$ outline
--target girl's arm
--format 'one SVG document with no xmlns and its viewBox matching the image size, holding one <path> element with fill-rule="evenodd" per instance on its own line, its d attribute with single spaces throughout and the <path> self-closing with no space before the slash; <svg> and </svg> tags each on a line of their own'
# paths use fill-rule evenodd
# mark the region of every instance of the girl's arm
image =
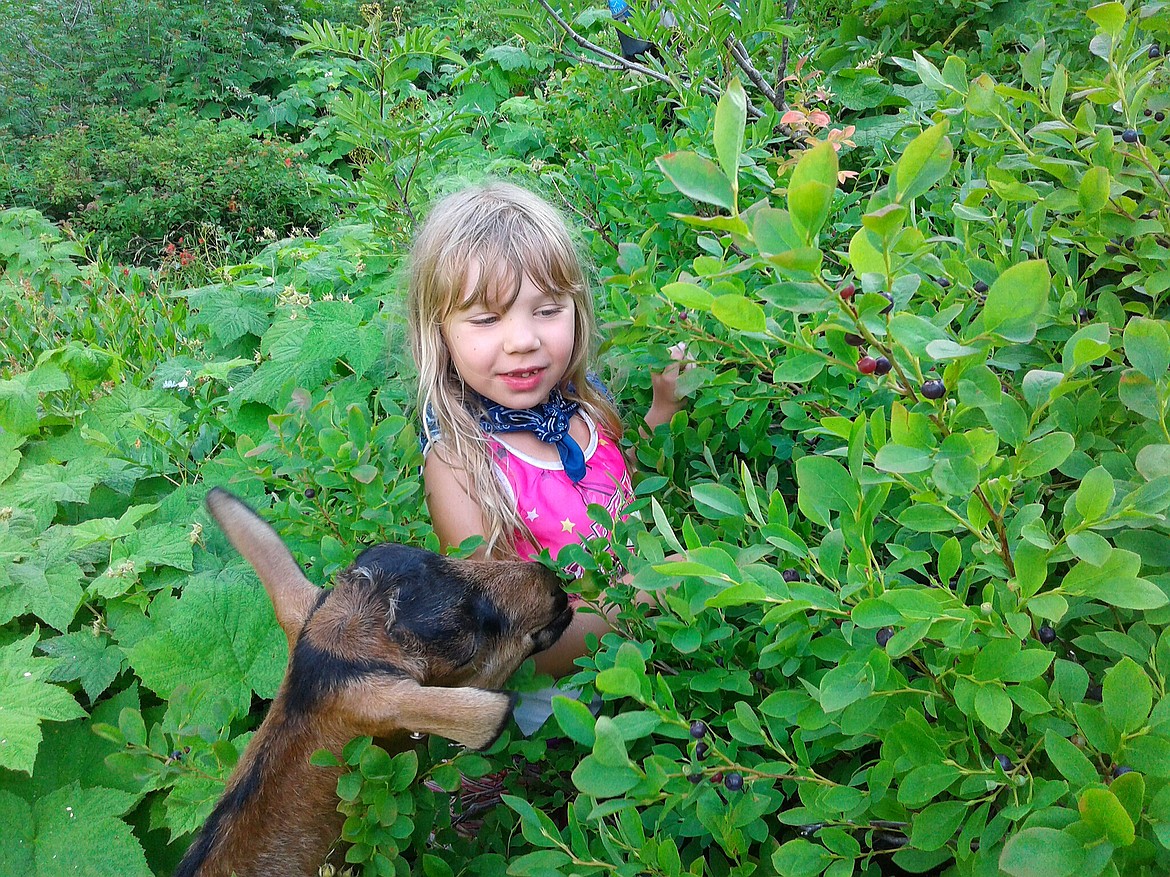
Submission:
<svg viewBox="0 0 1170 877">
<path fill-rule="evenodd" d="M 681 369 L 686 356 L 685 344 L 679 343 L 670 347 L 670 353 L 673 363 L 660 373 L 652 373 L 651 377 L 653 394 L 651 406 L 645 417 L 646 428 L 652 433 L 659 425 L 667 423 L 682 408 L 682 401 L 677 392 L 677 385 Z"/>
<path fill-rule="evenodd" d="M 444 551 L 476 535 L 487 538 L 486 528 L 479 505 L 472 500 L 466 481 L 467 477 L 463 469 L 455 466 L 445 457 L 440 444 L 431 449 L 424 460 L 423 473 L 425 497 L 434 530 Z M 488 559 L 486 543 L 478 547 L 471 555 L 478 559 Z"/>
</svg>

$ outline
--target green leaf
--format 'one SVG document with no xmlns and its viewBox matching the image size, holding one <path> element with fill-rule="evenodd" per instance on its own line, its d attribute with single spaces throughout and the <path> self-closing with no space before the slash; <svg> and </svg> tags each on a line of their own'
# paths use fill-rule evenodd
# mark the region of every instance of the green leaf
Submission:
<svg viewBox="0 0 1170 877">
<path fill-rule="evenodd" d="M 1102 706 L 1106 716 L 1114 727 L 1126 733 L 1136 731 L 1145 725 L 1153 704 L 1153 687 L 1147 675 L 1138 664 L 1128 657 L 1123 657 L 1120 662 L 1105 673 L 1102 685 Z"/>
<path fill-rule="evenodd" d="M 1052 729 L 1045 732 L 1045 751 L 1054 766 L 1070 783 L 1074 789 L 1100 782 L 1100 776 L 1090 760 L 1070 741 L 1058 735 Z"/>
<path fill-rule="evenodd" d="M 1000 856 L 999 867 L 1011 877 L 1071 877 L 1083 868 L 1085 854 L 1082 844 L 1070 834 L 1050 828 L 1034 827 L 1025 829 L 1009 838 Z"/>
<path fill-rule="evenodd" d="M 739 158 L 742 150 L 747 110 L 747 97 L 738 78 L 732 78 L 717 105 L 714 126 L 714 144 L 719 163 L 726 178 L 731 181 L 733 191 L 738 189 L 737 182 Z"/>
<path fill-rule="evenodd" d="M 1078 189 L 1078 200 L 1083 211 L 1092 214 L 1099 213 L 1108 203 L 1110 188 L 1110 175 L 1107 167 L 1090 167 L 1083 176 Z"/>
<path fill-rule="evenodd" d="M 930 452 L 917 448 L 896 444 L 891 442 L 884 445 L 874 457 L 874 467 L 882 471 L 906 474 L 923 471 L 930 468 L 934 464 Z"/>
<path fill-rule="evenodd" d="M 41 721 L 66 721 L 84 716 L 85 712 L 65 689 L 45 682 L 56 662 L 47 658 L 33 658 L 31 652 L 38 638 L 35 632 L 0 649 L 0 741 L 0 767 L 31 773 L 42 738 Z"/>
<path fill-rule="evenodd" d="M 730 517 L 741 519 L 745 517 L 746 512 L 738 494 L 723 485 L 714 483 L 700 483 L 692 485 L 690 491 L 692 496 L 704 512 L 704 516 L 715 519 Z"/>
<path fill-rule="evenodd" d="M 575 742 L 586 747 L 592 748 L 596 738 L 594 729 L 595 719 L 587 706 L 578 700 L 563 696 L 554 696 L 552 700 L 552 709 L 559 725 L 566 735 Z"/>
<path fill-rule="evenodd" d="M 1018 467 L 1022 477 L 1031 478 L 1044 474 L 1061 465 L 1075 449 L 1074 437 L 1065 432 L 1053 432 L 1029 442 L 1018 455 Z"/>
<path fill-rule="evenodd" d="M 953 148 L 946 133 L 950 124 L 945 120 L 920 133 L 908 146 L 897 163 L 891 176 L 891 189 L 897 202 L 904 204 L 924 193 L 950 171 L 953 158 Z"/>
<path fill-rule="evenodd" d="M 1051 278 L 1047 262 L 1040 260 L 1020 262 L 1008 268 L 994 282 L 988 292 L 982 313 L 983 331 L 996 334 L 1010 342 L 1023 343 L 1030 342 L 1035 336 L 1039 322 L 1047 308 Z"/>
<path fill-rule="evenodd" d="M 1114 480 L 1105 468 L 1098 466 L 1086 473 L 1076 491 L 1075 502 L 1077 510 L 1085 521 L 1091 523 L 1102 517 L 1111 505 L 1114 495 Z"/>
<path fill-rule="evenodd" d="M 907 774 L 900 784 L 897 795 L 897 800 L 908 808 L 916 808 L 928 803 L 951 786 L 961 775 L 959 770 L 954 766 L 938 763 L 917 766 Z"/>
<path fill-rule="evenodd" d="M 681 193 L 697 201 L 714 205 L 732 211 L 735 205 L 735 193 L 730 180 L 715 163 L 692 152 L 675 152 L 655 159 L 664 174 Z"/>
<path fill-rule="evenodd" d="M 1061 587 L 1066 594 L 1077 596 L 1087 596 L 1109 605 L 1132 609 L 1155 609 L 1167 604 L 1169 598 L 1156 585 L 1137 576 L 1142 559 L 1135 553 L 1121 549 L 1114 549 L 1104 564 L 1095 565 L 1080 561 L 1064 577 Z"/>
<path fill-rule="evenodd" d="M 788 210 L 793 224 L 805 244 L 812 245 L 829 215 L 836 189 L 838 164 L 836 152 L 830 143 L 824 142 L 804 152 L 799 161 L 788 186 L 787 197 Z"/>
<path fill-rule="evenodd" d="M 1120 2 L 1105 2 L 1092 7 L 1087 11 L 1087 16 L 1107 34 L 1114 37 L 1120 34 L 1125 25 L 1126 15 L 1124 4 Z"/>
<path fill-rule="evenodd" d="M 772 853 L 772 866 L 780 877 L 815 877 L 823 872 L 832 860 L 832 854 L 823 847 L 801 839 L 795 839 L 785 843 Z"/>
<path fill-rule="evenodd" d="M 747 332 L 763 332 L 766 328 L 765 313 L 759 305 L 743 296 L 734 294 L 725 294 L 714 299 L 710 310 L 718 320 L 731 329 Z"/>
<path fill-rule="evenodd" d="M 980 721 L 997 734 L 1002 734 L 1012 719 L 1013 707 L 1011 699 L 1002 687 L 993 683 L 979 686 L 975 698 L 975 711 Z"/>
<path fill-rule="evenodd" d="M 94 702 L 110 686 L 125 663 L 123 652 L 111 645 L 107 635 L 86 629 L 44 640 L 37 644 L 38 650 L 56 659 L 57 663 L 49 677 L 50 681 L 80 681 L 90 701 Z"/>
<path fill-rule="evenodd" d="M 860 502 L 860 495 L 857 484 L 841 464 L 827 457 L 815 456 L 806 456 L 797 461 L 796 468 L 798 487 L 798 505 L 803 513 L 815 523 L 827 525 L 829 511 L 850 511 L 857 508 Z"/>
<path fill-rule="evenodd" d="M 954 837 L 968 812 L 967 804 L 961 801 L 947 801 L 931 805 L 914 817 L 910 843 L 915 849 L 928 850 L 939 849 Z"/>
<path fill-rule="evenodd" d="M 623 794 L 636 786 L 642 779 L 632 765 L 615 766 L 605 765 L 593 754 L 584 758 L 572 772 L 571 777 L 576 788 L 584 794 L 597 798 L 615 797 Z"/>
<path fill-rule="evenodd" d="M 144 684 L 167 699 L 178 686 L 206 685 L 207 690 L 227 699 L 237 717 L 248 714 L 253 692 L 266 699 L 275 696 L 287 658 L 287 641 L 276 622 L 271 602 L 263 589 L 233 570 L 217 578 L 202 575 L 189 581 L 176 605 L 167 610 L 166 624 L 136 643 L 127 652 L 130 663 Z M 203 703 L 211 709 L 210 698 Z"/>
<path fill-rule="evenodd" d="M 1077 803 L 1082 819 L 1091 829 L 1117 847 L 1124 847 L 1133 844 L 1135 837 L 1135 826 L 1122 804 L 1109 789 L 1091 788 L 1085 790 Z"/>
<path fill-rule="evenodd" d="M 31 806 L 8 791 L 0 791 L 0 823 L 10 826 L 0 836 L 0 859 L 5 873 L 25 877 L 104 877 L 114 874 L 130 877 L 152 877 L 144 853 L 130 828 L 121 818 L 137 801 L 136 796 L 126 792 L 103 788 L 83 789 L 76 782 L 37 799 Z"/>
<path fill-rule="evenodd" d="M 1126 356 L 1132 366 L 1152 381 L 1157 381 L 1165 376 L 1170 366 L 1170 337 L 1163 322 L 1134 316 L 1128 320 L 1124 331 L 1123 340 Z"/>
<path fill-rule="evenodd" d="M 663 286 L 662 291 L 670 300 L 685 308 L 709 313 L 715 298 L 705 289 L 693 283 L 685 282 L 673 282 Z"/>
</svg>

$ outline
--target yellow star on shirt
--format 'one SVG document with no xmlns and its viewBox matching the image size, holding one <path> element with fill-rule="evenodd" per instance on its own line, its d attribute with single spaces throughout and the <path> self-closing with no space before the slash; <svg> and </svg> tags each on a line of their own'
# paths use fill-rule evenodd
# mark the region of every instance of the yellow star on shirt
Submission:
<svg viewBox="0 0 1170 877">
<path fill-rule="evenodd" d="M 562 532 L 570 533 L 574 531 L 575 525 L 573 521 L 567 518 L 560 522 L 562 527 Z"/>
</svg>

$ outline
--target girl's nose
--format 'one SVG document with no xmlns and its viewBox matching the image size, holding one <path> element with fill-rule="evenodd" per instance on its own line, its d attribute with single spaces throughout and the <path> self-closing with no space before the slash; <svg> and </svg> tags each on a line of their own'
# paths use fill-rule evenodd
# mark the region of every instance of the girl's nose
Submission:
<svg viewBox="0 0 1170 877">
<path fill-rule="evenodd" d="M 539 336 L 529 321 L 521 319 L 511 321 L 504 339 L 504 349 L 506 353 L 526 353 L 538 349 L 541 344 Z"/>
</svg>

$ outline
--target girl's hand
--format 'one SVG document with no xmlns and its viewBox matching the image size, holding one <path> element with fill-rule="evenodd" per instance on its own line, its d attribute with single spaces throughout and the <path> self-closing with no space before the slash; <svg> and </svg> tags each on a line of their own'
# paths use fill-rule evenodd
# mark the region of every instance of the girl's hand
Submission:
<svg viewBox="0 0 1170 877">
<path fill-rule="evenodd" d="M 673 362 L 662 371 L 651 375 L 653 395 L 651 407 L 645 419 L 648 427 L 652 430 L 661 424 L 668 422 L 682 408 L 682 399 L 678 393 L 678 380 L 682 369 L 694 367 L 686 352 L 686 347 L 683 341 L 670 347 L 669 352 Z"/>
</svg>

